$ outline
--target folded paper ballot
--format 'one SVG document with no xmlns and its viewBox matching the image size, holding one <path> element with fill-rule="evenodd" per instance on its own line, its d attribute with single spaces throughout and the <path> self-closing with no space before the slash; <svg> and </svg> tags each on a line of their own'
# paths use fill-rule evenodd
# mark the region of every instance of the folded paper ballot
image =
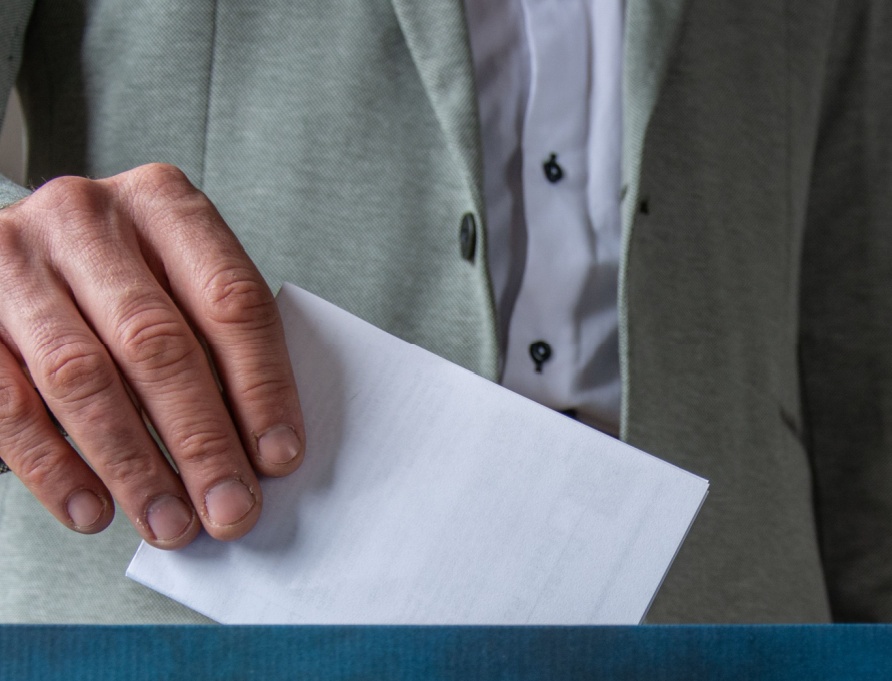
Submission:
<svg viewBox="0 0 892 681">
<path fill-rule="evenodd" d="M 127 576 L 223 623 L 386 624 L 628 624 L 642 620 L 707 492 L 708 482 L 511 392 L 426 351 L 402 341 L 288 283 L 277 296 L 305 415 L 308 444 L 304 465 L 289 478 L 263 480 L 264 510 L 259 523 L 246 537 L 228 544 L 202 536 L 184 550 L 168 553 L 142 543 L 128 568 Z"/>
</svg>

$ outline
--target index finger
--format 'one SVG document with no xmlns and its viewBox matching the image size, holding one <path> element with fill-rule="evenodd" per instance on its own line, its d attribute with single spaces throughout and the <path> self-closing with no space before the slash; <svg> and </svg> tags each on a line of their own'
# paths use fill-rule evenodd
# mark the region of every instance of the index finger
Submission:
<svg viewBox="0 0 892 681">
<path fill-rule="evenodd" d="M 275 300 L 264 279 L 210 201 L 190 184 L 178 168 L 150 165 L 143 174 L 128 174 L 132 216 L 140 238 L 162 264 L 174 300 L 206 341 L 244 447 L 256 470 L 264 475 L 279 476 L 295 471 L 303 458 L 305 437 L 298 393 Z"/>
</svg>

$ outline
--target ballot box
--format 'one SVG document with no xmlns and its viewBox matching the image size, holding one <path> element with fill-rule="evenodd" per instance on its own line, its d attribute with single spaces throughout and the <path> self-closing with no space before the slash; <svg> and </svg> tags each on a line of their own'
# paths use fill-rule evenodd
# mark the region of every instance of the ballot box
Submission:
<svg viewBox="0 0 892 681">
<path fill-rule="evenodd" d="M 883 625 L 559 627 L 417 626 L 19 626 L 0 626 L 0 679 L 82 680 L 123 679 L 153 680 L 280 679 L 380 679 L 413 681 L 515 679 L 635 679 L 660 680 L 787 679 L 892 679 L 892 627 Z"/>
</svg>

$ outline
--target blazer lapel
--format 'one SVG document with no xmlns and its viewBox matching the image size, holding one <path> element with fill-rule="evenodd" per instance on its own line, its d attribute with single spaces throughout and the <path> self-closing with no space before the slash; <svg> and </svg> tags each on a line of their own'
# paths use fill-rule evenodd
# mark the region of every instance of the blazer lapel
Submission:
<svg viewBox="0 0 892 681">
<path fill-rule="evenodd" d="M 618 303 L 620 359 L 623 398 L 621 420 L 621 437 L 625 438 L 628 430 L 629 408 L 629 350 L 628 342 L 629 312 L 625 286 L 632 229 L 638 205 L 639 184 L 646 131 L 664 81 L 670 59 L 689 0 L 626 0 L 623 91 L 623 138 L 622 171 L 624 198 L 622 209 L 622 254 L 620 262 Z"/>
<path fill-rule="evenodd" d="M 482 210 L 482 158 L 473 65 L 462 0 L 392 0 L 396 16 L 430 101 L 449 145 L 465 173 L 478 208 Z"/>
<path fill-rule="evenodd" d="M 624 93 L 623 168 L 622 173 L 627 199 L 624 214 L 624 233 L 629 231 L 638 192 L 638 185 L 645 134 L 667 71 L 668 61 L 679 34 L 679 29 L 689 0 L 627 0 L 624 54 Z"/>
</svg>

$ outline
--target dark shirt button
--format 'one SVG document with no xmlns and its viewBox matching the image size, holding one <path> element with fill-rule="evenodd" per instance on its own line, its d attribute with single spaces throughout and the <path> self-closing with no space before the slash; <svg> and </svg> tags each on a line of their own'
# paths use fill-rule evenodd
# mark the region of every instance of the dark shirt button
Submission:
<svg viewBox="0 0 892 681">
<path fill-rule="evenodd" d="M 552 153 L 548 161 L 543 164 L 544 173 L 548 181 L 552 183 L 557 183 L 562 179 L 564 174 L 561 166 L 556 162 L 556 154 Z"/>
<path fill-rule="evenodd" d="M 542 373 L 542 365 L 552 357 L 552 349 L 550 345 L 544 341 L 539 340 L 530 345 L 529 350 L 530 355 L 535 365 L 535 369 L 536 373 Z"/>
<path fill-rule="evenodd" d="M 476 242 L 476 221 L 473 213 L 467 213 L 462 216 L 459 235 L 460 249 L 462 257 L 468 261 L 472 261 L 474 257 Z"/>
</svg>

